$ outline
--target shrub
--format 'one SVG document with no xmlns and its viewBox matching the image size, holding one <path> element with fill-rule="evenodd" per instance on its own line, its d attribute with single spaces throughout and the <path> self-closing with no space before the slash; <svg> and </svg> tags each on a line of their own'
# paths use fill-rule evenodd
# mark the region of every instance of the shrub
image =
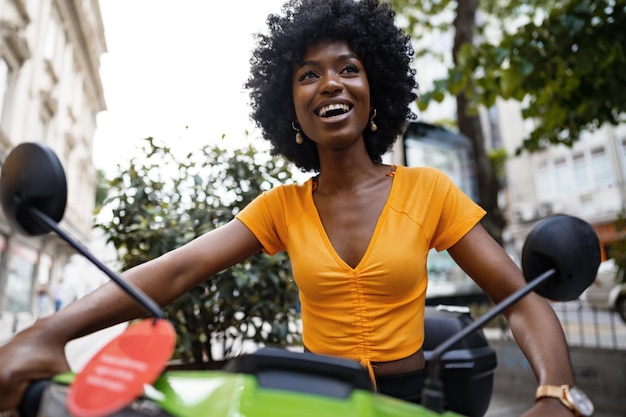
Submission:
<svg viewBox="0 0 626 417">
<path fill-rule="evenodd" d="M 184 244 L 206 232 L 228 222 L 259 193 L 277 184 L 293 181 L 291 172 L 286 162 L 258 151 L 252 147 L 236 150 L 228 150 L 218 145 L 207 145 L 178 159 L 169 148 L 158 144 L 151 138 L 147 138 L 142 149 L 142 157 L 132 158 L 127 166 L 118 165 L 119 172 L 114 179 L 108 181 L 108 196 L 102 208 L 113 213 L 109 219 L 99 221 L 96 226 L 104 231 L 117 251 L 123 270 L 147 261 Z M 247 260 L 206 280 L 165 308 L 166 317 L 173 323 L 177 333 L 177 344 L 175 357 L 198 368 L 211 368 L 223 360 L 241 354 L 241 344 L 252 340 L 255 344 L 272 345 L 298 344 L 300 340 L 296 320 L 297 289 L 291 275 L 288 258 L 283 252 L 273 257 L 260 253 Z"/>
</svg>

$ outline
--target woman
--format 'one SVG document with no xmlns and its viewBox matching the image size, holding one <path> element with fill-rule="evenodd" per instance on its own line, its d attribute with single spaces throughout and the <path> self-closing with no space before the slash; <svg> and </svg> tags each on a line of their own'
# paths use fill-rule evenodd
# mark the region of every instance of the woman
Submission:
<svg viewBox="0 0 626 417">
<path fill-rule="evenodd" d="M 285 156 L 302 169 L 318 174 L 303 184 L 278 187 L 260 196 L 227 225 L 212 231 L 182 247 L 124 273 L 128 279 L 164 306 L 206 278 L 262 250 L 271 253 L 287 250 L 301 294 L 304 344 L 309 351 L 357 359 L 369 370 L 380 392 L 417 402 L 424 376 L 423 322 L 426 282 L 426 256 L 431 247 L 447 251 L 496 303 L 525 284 L 520 270 L 478 223 L 485 212 L 466 197 L 441 172 L 428 168 L 408 168 L 383 165 L 380 158 L 390 147 L 411 115 L 409 104 L 416 99 L 414 74 L 409 65 L 412 53 L 408 38 L 395 26 L 392 8 L 375 0 L 304 0 L 286 4 L 282 14 L 268 17 L 269 34 L 261 35 L 251 61 L 252 71 L 246 86 L 251 92 L 253 116 L 276 153 Z M 22 332 L 0 350 L 0 408 L 15 406 L 28 381 L 68 370 L 63 348 L 69 340 L 141 315 L 139 307 L 113 284 L 109 284 Z M 530 295 L 506 312 L 512 331 L 542 384 L 573 386 L 574 379 L 567 348 L 560 326 L 550 306 L 538 296 Z M 573 414 L 555 398 L 540 399 L 525 416 L 569 416 Z"/>
</svg>

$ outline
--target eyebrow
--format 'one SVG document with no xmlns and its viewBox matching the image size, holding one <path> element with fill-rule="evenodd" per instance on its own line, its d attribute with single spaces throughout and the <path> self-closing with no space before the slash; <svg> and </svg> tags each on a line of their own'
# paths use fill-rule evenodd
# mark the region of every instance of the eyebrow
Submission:
<svg viewBox="0 0 626 417">
<path fill-rule="evenodd" d="M 353 59 L 359 60 L 359 59 L 356 55 L 352 54 L 342 54 L 338 56 L 337 55 L 336 61 L 339 62 L 348 60 Z M 306 61 L 303 61 L 299 63 L 296 67 L 297 68 L 301 68 L 301 67 L 309 65 L 314 66 L 319 65 L 320 61 L 310 60 Z"/>
</svg>

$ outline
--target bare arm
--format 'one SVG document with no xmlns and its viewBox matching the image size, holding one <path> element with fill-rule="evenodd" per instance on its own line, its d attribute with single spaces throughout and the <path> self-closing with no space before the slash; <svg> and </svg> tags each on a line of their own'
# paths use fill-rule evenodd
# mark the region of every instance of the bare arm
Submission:
<svg viewBox="0 0 626 417">
<path fill-rule="evenodd" d="M 64 354 L 64 346 L 70 340 L 116 324 L 144 315 L 143 309 L 113 283 L 108 283 L 89 295 L 73 303 L 59 312 L 38 321 L 31 327 L 15 336 L 9 343 L 0 347 L 0 404 L 0 410 L 16 406 L 26 386 L 26 382 L 35 379 L 46 378 L 69 369 Z M 243 260 L 259 251 L 262 247 L 255 236 L 238 219 L 233 221 L 198 238 L 191 242 L 156 259 L 126 271 L 123 276 L 163 306 L 171 302 L 202 281 L 226 268 Z"/>
<path fill-rule="evenodd" d="M 253 233 L 237 219 L 220 228 L 213 230 L 181 247 L 125 272 L 122 277 L 131 282 L 162 306 L 167 305 L 207 278 L 251 256 L 262 248 Z M 67 329 L 66 334 L 67 340 L 82 336 L 118 323 L 139 317 L 145 314 L 139 305 L 114 284 L 110 282 L 82 299 L 70 305 L 57 314 L 50 317 L 50 321 L 62 322 Z"/>
<path fill-rule="evenodd" d="M 574 378 L 567 343 L 558 318 L 546 300 L 535 293 L 531 293 L 504 312 L 515 339 L 528 360 L 540 384 L 563 385 L 574 385 Z M 498 302 L 525 285 L 525 280 L 521 271 L 496 241 L 491 238 L 481 225 L 477 225 L 471 231 L 449 250 L 451 256 L 476 282 L 494 302 Z M 563 415 L 572 414 L 555 399 L 544 399 L 539 402 L 545 407 L 550 407 L 556 413 Z"/>
</svg>

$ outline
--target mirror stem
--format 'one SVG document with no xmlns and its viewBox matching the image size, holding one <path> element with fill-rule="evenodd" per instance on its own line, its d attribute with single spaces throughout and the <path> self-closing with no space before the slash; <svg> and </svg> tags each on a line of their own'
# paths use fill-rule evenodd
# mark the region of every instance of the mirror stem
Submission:
<svg viewBox="0 0 626 417">
<path fill-rule="evenodd" d="M 81 254 L 84 256 L 103 272 L 118 285 L 128 294 L 142 306 L 146 313 L 155 318 L 165 319 L 165 316 L 161 308 L 150 298 L 146 294 L 123 279 L 96 258 L 82 245 L 59 227 L 53 220 L 36 208 L 31 206 L 26 210 L 29 214 L 45 226 L 56 233 Z"/>
<path fill-rule="evenodd" d="M 537 287 L 557 274 L 557 270 L 553 268 L 538 276 L 531 281 L 522 288 L 510 295 L 472 323 L 442 343 L 433 350 L 431 356 L 428 374 L 422 394 L 422 405 L 431 410 L 439 412 L 444 412 L 444 401 L 442 389 L 442 384 L 439 379 L 440 367 L 440 356 L 466 337 L 481 328 L 486 324 Z"/>
</svg>

